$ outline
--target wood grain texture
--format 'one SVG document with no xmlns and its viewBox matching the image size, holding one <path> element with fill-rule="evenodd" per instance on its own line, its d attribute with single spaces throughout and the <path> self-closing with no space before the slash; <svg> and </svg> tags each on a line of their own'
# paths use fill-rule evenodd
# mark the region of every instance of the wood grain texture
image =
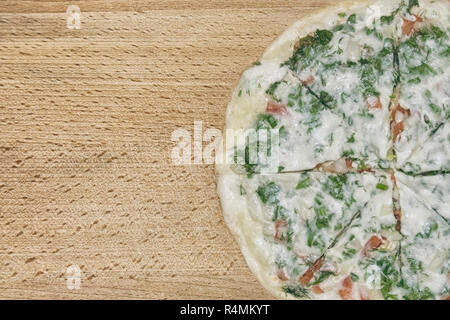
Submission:
<svg viewBox="0 0 450 320">
<path fill-rule="evenodd" d="M 296 20 L 333 1 L 206 0 L 192 1 L 181 0 L 43 1 L 4 1 L 0 2 L 0 298 L 32 299 L 36 298 L 199 299 L 264 299 L 270 297 L 250 273 L 236 243 L 224 223 L 216 191 L 213 165 L 175 166 L 170 162 L 171 134 L 177 127 L 192 130 L 194 121 L 203 121 L 203 127 L 223 128 L 226 104 L 242 72 L 260 57 L 265 48 Z M 81 290 L 68 290 L 66 283 L 66 267 L 77 264 L 82 270 Z M 66 27 L 66 10 L 69 5 L 78 5 L 81 10 L 81 30 L 71 30 Z"/>
</svg>

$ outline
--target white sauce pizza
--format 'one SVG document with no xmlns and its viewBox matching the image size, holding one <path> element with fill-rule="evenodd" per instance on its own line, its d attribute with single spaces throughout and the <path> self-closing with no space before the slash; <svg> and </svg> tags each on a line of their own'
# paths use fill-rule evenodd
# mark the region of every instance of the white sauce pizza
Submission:
<svg viewBox="0 0 450 320">
<path fill-rule="evenodd" d="M 261 59 L 243 74 L 227 110 L 226 129 L 239 132 L 238 137 L 227 141 L 223 154 L 227 164 L 216 165 L 218 190 L 226 223 L 236 237 L 249 266 L 262 285 L 276 297 L 283 299 L 447 299 L 450 295 L 450 86 L 450 4 L 447 0 L 346 1 L 316 13 L 296 23 L 268 48 Z"/>
</svg>

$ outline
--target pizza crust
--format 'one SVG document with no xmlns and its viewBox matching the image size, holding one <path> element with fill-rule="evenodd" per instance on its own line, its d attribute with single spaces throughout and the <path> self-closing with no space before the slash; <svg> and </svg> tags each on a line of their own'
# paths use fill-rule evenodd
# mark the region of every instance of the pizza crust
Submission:
<svg viewBox="0 0 450 320">
<path fill-rule="evenodd" d="M 227 225 L 236 239 L 250 269 L 257 278 L 261 285 L 275 297 L 281 299 L 291 298 L 282 293 L 279 281 L 274 277 L 269 276 L 271 267 L 266 256 L 268 252 L 254 243 L 257 242 L 263 242 L 263 229 L 260 223 L 253 221 L 247 209 L 247 204 L 244 198 L 240 196 L 239 190 L 231 187 L 239 185 L 240 176 L 235 173 L 231 170 L 223 171 L 216 177 L 217 185 L 217 189 L 220 196 L 224 218 Z"/>
<path fill-rule="evenodd" d="M 379 18 L 381 15 L 392 12 L 398 5 L 398 1 L 382 0 L 375 1 L 365 0 L 356 1 L 354 0 L 341 1 L 326 8 L 316 10 L 306 17 L 296 22 L 283 33 L 263 54 L 261 61 L 274 61 L 280 63 L 288 59 L 293 53 L 295 45 L 297 41 L 318 29 L 326 29 L 336 25 L 345 21 L 347 18 L 340 18 L 337 14 L 342 12 L 348 15 L 360 13 L 371 9 L 373 18 Z"/>
</svg>

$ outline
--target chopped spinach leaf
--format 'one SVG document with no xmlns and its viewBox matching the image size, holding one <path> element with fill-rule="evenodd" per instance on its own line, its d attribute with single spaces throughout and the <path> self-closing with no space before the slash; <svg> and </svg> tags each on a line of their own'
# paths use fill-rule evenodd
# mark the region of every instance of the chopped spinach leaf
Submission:
<svg viewBox="0 0 450 320">
<path fill-rule="evenodd" d="M 308 66 L 321 54 L 325 52 L 328 49 L 327 46 L 331 41 L 333 37 L 333 32 L 326 30 L 316 30 L 316 32 L 303 38 L 298 42 L 296 51 L 292 57 L 281 65 L 287 65 L 292 71 L 297 71 L 298 62 L 302 63 L 303 67 Z"/>
<path fill-rule="evenodd" d="M 376 188 L 380 190 L 385 191 L 389 189 L 389 186 L 385 184 L 381 183 L 378 183 L 376 186 Z"/>
<path fill-rule="evenodd" d="M 280 102 L 280 99 L 275 96 L 275 92 L 280 84 L 282 83 L 281 81 L 277 81 L 270 85 L 268 89 L 266 90 L 266 94 L 267 94 L 272 97 L 275 101 Z"/>
<path fill-rule="evenodd" d="M 356 18 L 357 18 L 356 14 L 353 14 L 349 16 L 347 20 L 347 23 L 350 24 L 355 24 L 356 22 Z"/>
<path fill-rule="evenodd" d="M 348 179 L 347 175 L 333 175 L 328 177 L 327 181 L 324 183 L 323 187 L 324 191 L 331 195 L 334 198 L 338 200 L 344 200 L 344 189 L 346 182 L 347 184 Z"/>
<path fill-rule="evenodd" d="M 264 204 L 274 205 L 278 203 L 279 201 L 278 196 L 279 198 L 280 188 L 276 183 L 272 182 L 271 182 L 264 185 L 259 186 L 256 191 L 259 197 Z"/>
<path fill-rule="evenodd" d="M 334 275 L 335 275 L 335 273 L 330 271 L 321 271 L 316 279 L 309 284 L 309 286 L 312 286 L 317 285 L 321 283 L 331 276 Z"/>
<path fill-rule="evenodd" d="M 307 176 L 306 177 L 299 181 L 296 187 L 297 190 L 304 189 L 310 186 L 310 178 L 311 177 Z"/>
<path fill-rule="evenodd" d="M 359 281 L 359 276 L 355 274 L 353 273 L 354 272 L 350 273 L 351 278 L 353 282 L 355 282 Z"/>
<path fill-rule="evenodd" d="M 286 293 L 291 295 L 297 298 L 308 298 L 309 296 L 309 290 L 300 286 L 291 284 L 283 287 L 283 291 Z"/>
<path fill-rule="evenodd" d="M 408 13 L 410 13 L 412 8 L 416 6 L 419 6 L 419 4 L 418 0 L 409 0 L 408 6 L 407 9 Z"/>
<path fill-rule="evenodd" d="M 260 114 L 257 119 L 256 125 L 256 129 L 258 130 L 263 129 L 273 129 L 278 125 L 278 121 L 276 120 L 274 116 L 265 114 Z"/>
</svg>

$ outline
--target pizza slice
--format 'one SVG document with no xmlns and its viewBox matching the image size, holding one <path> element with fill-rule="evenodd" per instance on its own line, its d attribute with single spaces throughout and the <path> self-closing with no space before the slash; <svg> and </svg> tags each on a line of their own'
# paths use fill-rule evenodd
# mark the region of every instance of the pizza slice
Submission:
<svg viewBox="0 0 450 320">
<path fill-rule="evenodd" d="M 448 84 L 450 80 L 450 71 L 448 67 L 450 60 L 450 23 L 448 19 L 450 4 L 445 1 L 436 2 L 432 1 L 412 2 L 418 5 L 411 6 L 402 13 L 403 17 L 402 32 L 398 46 L 398 64 L 401 83 L 399 87 L 398 98 L 392 111 L 392 128 L 396 151 L 398 168 L 420 172 L 450 169 L 449 157 L 450 153 L 449 127 L 448 122 L 450 118 L 450 90 Z"/>
<path fill-rule="evenodd" d="M 382 180 L 385 187 L 381 188 L 379 184 L 369 194 L 373 202 L 369 202 L 367 207 L 359 213 L 349 226 L 346 231 L 330 249 L 325 254 L 320 268 L 316 273 L 311 283 L 314 287 L 318 297 L 329 299 L 358 300 L 393 299 L 398 299 L 395 289 L 395 285 L 400 279 L 400 262 L 399 258 L 401 235 L 396 229 L 397 222 L 394 216 L 392 198 L 392 182 L 384 174 L 377 177 L 373 176 L 372 179 Z"/>
<path fill-rule="evenodd" d="M 234 174 L 230 170 L 230 174 L 220 176 L 218 183 L 227 222 L 237 237 L 251 268 L 265 286 L 279 298 L 316 298 L 321 299 L 333 296 L 334 292 L 323 294 L 317 284 L 338 270 L 324 270 L 327 263 L 323 260 L 326 253 L 346 231 L 350 224 L 361 215 L 372 215 L 381 217 L 378 223 L 379 230 L 373 233 L 381 232 L 381 224 L 396 224 L 392 214 L 392 201 L 391 182 L 384 176 L 375 177 L 371 174 L 332 174 L 320 172 L 290 173 L 275 175 L 257 175 L 250 179 Z"/>
<path fill-rule="evenodd" d="M 450 227 L 447 221 L 433 210 L 424 202 L 427 200 L 422 198 L 401 182 L 402 178 L 398 178 L 398 182 L 400 193 L 400 201 L 402 208 L 402 233 L 404 237 L 401 248 L 401 258 L 402 266 L 401 270 L 402 278 L 398 285 L 398 290 L 404 299 L 447 299 L 450 295 L 449 287 L 450 249 Z"/>
<path fill-rule="evenodd" d="M 319 285 L 321 293 L 331 292 L 343 299 L 445 299 L 449 297 L 450 238 L 449 213 L 446 207 L 449 194 L 447 177 L 440 176 L 420 177 L 411 177 L 397 172 L 393 188 L 398 190 L 398 195 L 393 191 L 394 197 L 398 197 L 399 204 L 402 209 L 401 232 L 398 232 L 396 221 L 393 215 L 380 216 L 371 212 L 363 212 L 353 222 L 334 247 L 327 251 L 321 268 L 317 273 L 315 285 Z M 321 282 L 324 274 L 329 274 L 331 270 L 335 270 L 329 278 Z M 337 265 L 337 270 L 330 268 Z"/>
<path fill-rule="evenodd" d="M 325 162 L 347 159 L 352 161 L 353 167 L 361 169 L 390 167 L 392 143 L 390 127 L 389 103 L 396 81 L 394 64 L 395 48 L 394 34 L 399 18 L 395 13 L 401 1 L 387 1 L 379 0 L 368 8 L 364 2 L 337 8 L 332 18 L 322 19 L 318 16 L 311 17 L 311 24 L 294 26 L 277 41 L 254 66 L 245 72 L 234 94 L 227 113 L 227 129 L 243 130 L 241 139 L 227 144 L 228 154 L 241 154 L 227 157 L 250 174 L 288 172 L 312 169 Z M 260 154 L 255 158 L 248 152 L 275 141 L 280 149 L 266 156 L 276 155 L 278 159 L 268 159 Z M 252 133 L 270 130 L 270 141 L 248 138 Z M 286 57 L 286 51 L 281 51 L 289 43 L 291 55 Z M 259 145 L 252 149 L 252 145 Z"/>
</svg>

